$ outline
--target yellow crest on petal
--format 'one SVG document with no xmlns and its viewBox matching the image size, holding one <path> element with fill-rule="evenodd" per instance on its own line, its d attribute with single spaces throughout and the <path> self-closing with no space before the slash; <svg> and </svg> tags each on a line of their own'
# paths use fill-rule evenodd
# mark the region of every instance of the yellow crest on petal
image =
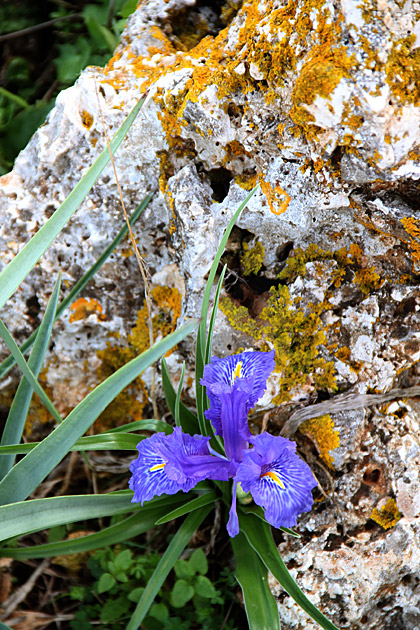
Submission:
<svg viewBox="0 0 420 630">
<path fill-rule="evenodd" d="M 260 476 L 263 477 L 264 477 L 268 476 L 284 490 L 285 490 L 285 486 L 283 482 L 278 475 L 278 474 L 272 471 L 269 471 Z"/>
<path fill-rule="evenodd" d="M 234 381 L 235 383 L 236 378 L 241 378 L 242 376 L 242 361 L 239 361 L 237 365 L 236 366 L 231 378 L 231 384 L 233 385 Z"/>
<path fill-rule="evenodd" d="M 153 467 L 149 469 L 149 472 L 153 472 L 157 470 L 163 469 L 166 464 L 166 462 L 162 462 L 164 463 L 157 464 L 153 466 Z"/>
</svg>

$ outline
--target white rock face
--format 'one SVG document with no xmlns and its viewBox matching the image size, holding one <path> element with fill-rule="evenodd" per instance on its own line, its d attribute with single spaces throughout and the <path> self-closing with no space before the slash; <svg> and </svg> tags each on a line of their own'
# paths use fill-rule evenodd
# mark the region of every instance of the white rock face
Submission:
<svg viewBox="0 0 420 630">
<path fill-rule="evenodd" d="M 245 0 L 236 13 L 228 3 L 220 15 L 211 2 L 198 8 L 193 0 L 144 0 L 130 19 L 117 52 L 105 68 L 87 68 L 74 86 L 60 93 L 54 109 L 17 160 L 13 172 L 0 179 L 0 268 L 4 267 L 61 204 L 106 144 L 102 120 L 110 137 L 146 89 L 151 95 L 114 159 L 129 214 L 149 191 L 158 190 L 133 230 L 157 296 L 153 311 L 161 323 L 179 315 L 178 322 L 198 315 L 206 277 L 228 220 L 258 180 L 261 186 L 242 213 L 228 243 L 223 260 L 228 265 L 223 308 L 217 319 L 214 349 L 219 356 L 244 348 L 275 347 L 278 367 L 253 418 L 255 431 L 261 428 L 261 411 L 269 412 L 269 428 L 275 433 L 296 403 L 305 404 L 334 395 L 334 388 L 364 393 L 417 384 L 420 353 L 420 223 L 418 195 L 420 172 L 420 19 L 418 3 L 347 0 Z M 295 436 L 330 499 L 317 502 L 312 512 L 300 519 L 301 540 L 282 543 L 281 551 L 308 595 L 340 628 L 419 630 L 418 600 L 420 491 L 419 425 L 415 400 L 367 410 L 353 410 L 332 416 L 340 445 L 327 430 Z M 128 352 L 138 353 L 136 325 L 142 312 L 144 287 L 128 240 L 120 245 L 82 294 L 83 303 L 75 303 L 57 323 L 42 377 L 60 411 L 65 414 Z M 19 343 L 24 340 L 39 322 L 60 270 L 64 294 L 96 260 L 124 223 L 114 172 L 108 166 L 74 216 L 0 314 Z M 314 627 L 272 580 L 284 626 L 293 629 Z M 130 405 L 122 406 L 118 421 L 129 421 L 148 411 L 146 391 L 141 387 L 130 390 Z M 387 531 L 371 520 L 373 509 L 386 505 L 393 498 L 403 518 Z M 182 357 L 188 359 L 188 376 L 193 376 L 192 340 L 185 341 L 167 360 L 176 382 Z M 185 397 L 193 397 L 192 382 L 187 383 Z M 333 458 L 326 473 L 325 453 Z"/>
</svg>

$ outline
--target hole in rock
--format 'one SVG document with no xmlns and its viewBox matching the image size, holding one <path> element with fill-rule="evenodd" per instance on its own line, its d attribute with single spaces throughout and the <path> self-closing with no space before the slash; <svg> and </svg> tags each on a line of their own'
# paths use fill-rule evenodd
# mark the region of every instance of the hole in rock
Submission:
<svg viewBox="0 0 420 630">
<path fill-rule="evenodd" d="M 223 167 L 216 169 L 211 169 L 207 174 L 210 180 L 210 184 L 213 191 L 213 195 L 214 201 L 221 202 L 225 199 L 229 191 L 230 183 L 233 178 L 231 172 Z"/>
<path fill-rule="evenodd" d="M 367 472 L 363 475 L 363 479 L 365 483 L 371 484 L 373 483 L 374 484 L 378 483 L 379 480 L 381 476 L 381 471 L 378 469 L 374 469 L 368 472 Z"/>
<path fill-rule="evenodd" d="M 38 318 L 40 310 L 40 305 L 38 299 L 36 295 L 32 296 L 26 300 L 26 305 L 27 309 L 26 312 L 30 320 L 33 322 Z"/>
<path fill-rule="evenodd" d="M 293 241 L 286 241 L 285 243 L 278 246 L 276 252 L 276 256 L 279 262 L 282 262 L 286 260 L 293 249 L 294 245 Z"/>
</svg>

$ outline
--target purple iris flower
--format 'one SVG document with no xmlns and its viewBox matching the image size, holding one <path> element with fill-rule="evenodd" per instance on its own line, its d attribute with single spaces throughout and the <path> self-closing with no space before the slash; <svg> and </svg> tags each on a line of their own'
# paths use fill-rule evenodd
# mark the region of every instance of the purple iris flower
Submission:
<svg viewBox="0 0 420 630">
<path fill-rule="evenodd" d="M 272 436 L 265 432 L 253 438 L 247 423 L 247 414 L 264 393 L 268 376 L 274 368 L 274 352 L 245 352 L 222 359 L 214 358 L 205 368 L 201 384 L 206 386 L 211 408 L 204 413 L 212 423 L 216 434 L 223 437 L 226 457 L 219 456 L 209 445 L 210 437 L 184 434 L 178 426 L 170 436 L 158 433 L 138 444 L 139 457 L 130 466 L 132 477 L 129 484 L 134 493 L 133 502 L 144 502 L 162 494 L 173 494 L 181 490 L 188 493 L 200 480 L 209 479 L 225 481 L 233 477 L 233 494 L 227 529 L 231 538 L 238 534 L 239 526 L 236 508 L 236 489 L 239 482 L 244 492 L 250 492 L 255 502 L 264 508 L 266 520 L 275 527 L 288 527 L 296 525 L 297 514 L 310 510 L 313 502 L 311 491 L 317 484 L 308 465 L 296 455 L 296 444 L 284 438 Z"/>
</svg>

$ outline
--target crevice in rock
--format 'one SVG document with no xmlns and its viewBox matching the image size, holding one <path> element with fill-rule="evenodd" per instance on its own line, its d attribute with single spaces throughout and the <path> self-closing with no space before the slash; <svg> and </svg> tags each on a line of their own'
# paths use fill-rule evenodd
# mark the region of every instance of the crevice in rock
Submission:
<svg viewBox="0 0 420 630">
<path fill-rule="evenodd" d="M 170 16 L 170 20 L 161 26 L 171 42 L 177 50 L 186 51 L 190 50 L 196 46 L 201 40 L 208 36 L 215 36 L 222 30 L 228 26 L 237 14 L 242 5 L 242 0 L 211 0 L 197 0 L 194 5 L 183 8 Z"/>
</svg>

